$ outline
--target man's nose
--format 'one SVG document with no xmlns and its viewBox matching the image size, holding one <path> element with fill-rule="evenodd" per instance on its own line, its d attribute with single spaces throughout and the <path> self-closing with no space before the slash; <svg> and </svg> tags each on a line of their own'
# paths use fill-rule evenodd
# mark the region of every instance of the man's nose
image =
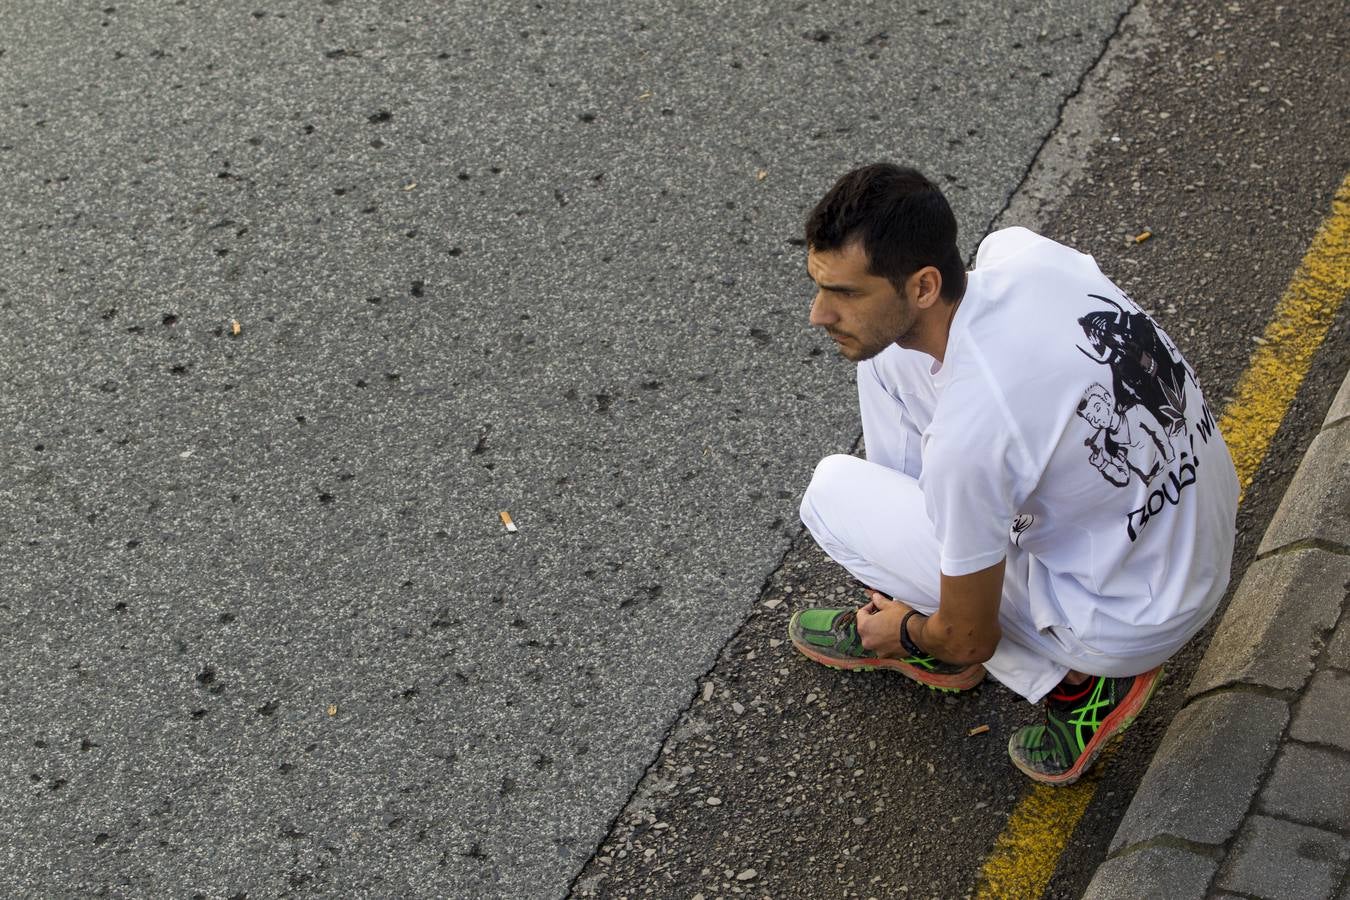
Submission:
<svg viewBox="0 0 1350 900">
<path fill-rule="evenodd" d="M 818 291 L 812 301 L 809 318 L 809 323 L 814 326 L 828 326 L 837 321 L 837 317 L 829 305 L 822 291 Z"/>
</svg>

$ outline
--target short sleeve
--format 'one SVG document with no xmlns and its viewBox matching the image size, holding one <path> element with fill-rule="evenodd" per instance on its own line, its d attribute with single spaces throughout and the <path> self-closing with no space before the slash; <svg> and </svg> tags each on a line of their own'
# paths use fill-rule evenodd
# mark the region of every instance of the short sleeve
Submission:
<svg viewBox="0 0 1350 900">
<path fill-rule="evenodd" d="M 999 393 L 981 377 L 967 377 L 968 385 L 951 384 L 945 392 L 942 411 L 925 434 L 920 485 L 941 549 L 940 571 L 949 576 L 972 574 L 995 564 L 1007 556 L 1012 520 L 1034 485 L 1027 483 L 1028 456 Z"/>
</svg>

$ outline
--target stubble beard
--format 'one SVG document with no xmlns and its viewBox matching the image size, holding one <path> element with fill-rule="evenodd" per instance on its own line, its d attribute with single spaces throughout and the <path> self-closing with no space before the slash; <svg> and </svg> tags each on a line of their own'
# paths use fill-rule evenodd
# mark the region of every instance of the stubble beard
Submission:
<svg viewBox="0 0 1350 900">
<path fill-rule="evenodd" d="M 848 339 L 857 346 L 849 346 L 842 343 L 837 343 L 839 351 L 845 358 L 855 363 L 859 363 L 875 357 L 894 343 L 904 347 L 911 346 L 906 342 L 911 340 L 917 329 L 917 315 L 902 315 L 890 329 L 877 329 L 861 337 L 847 333 L 830 331 L 831 336 L 837 334 Z"/>
</svg>

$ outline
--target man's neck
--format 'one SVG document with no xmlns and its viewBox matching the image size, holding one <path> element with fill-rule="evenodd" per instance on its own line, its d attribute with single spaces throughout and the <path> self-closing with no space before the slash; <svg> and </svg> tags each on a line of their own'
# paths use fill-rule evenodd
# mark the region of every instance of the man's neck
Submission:
<svg viewBox="0 0 1350 900">
<path fill-rule="evenodd" d="M 945 357 L 954 320 L 962 301 L 948 302 L 944 300 L 921 312 L 912 332 L 898 343 L 905 348 L 917 350 L 931 356 L 940 364 L 945 363 Z"/>
</svg>

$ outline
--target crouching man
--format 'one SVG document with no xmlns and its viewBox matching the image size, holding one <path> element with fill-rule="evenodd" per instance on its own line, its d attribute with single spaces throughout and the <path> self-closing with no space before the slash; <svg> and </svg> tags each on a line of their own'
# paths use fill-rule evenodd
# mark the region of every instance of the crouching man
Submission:
<svg viewBox="0 0 1350 900">
<path fill-rule="evenodd" d="M 1044 704 L 1045 725 L 1021 728 L 1010 737 L 1013 764 L 1038 782 L 1071 784 L 1085 772 L 1109 739 L 1134 721 L 1157 686 L 1162 664 L 1209 620 L 1228 583 L 1238 491 L 1234 466 L 1192 370 L 1166 334 L 1085 255 L 1019 227 L 994 232 L 981 243 L 972 272 L 963 271 L 952 210 L 938 189 L 915 170 L 879 163 L 845 174 L 810 213 L 806 227 L 808 273 L 816 286 L 809 322 L 826 330 L 844 356 L 855 362 L 866 460 L 840 454 L 821 460 L 802 501 L 801 518 L 825 552 L 871 589 L 861 609 L 800 609 L 789 624 L 793 646 L 819 663 L 843 669 L 892 669 L 933 688 L 967 690 L 988 674 L 1031 702 Z"/>
</svg>

